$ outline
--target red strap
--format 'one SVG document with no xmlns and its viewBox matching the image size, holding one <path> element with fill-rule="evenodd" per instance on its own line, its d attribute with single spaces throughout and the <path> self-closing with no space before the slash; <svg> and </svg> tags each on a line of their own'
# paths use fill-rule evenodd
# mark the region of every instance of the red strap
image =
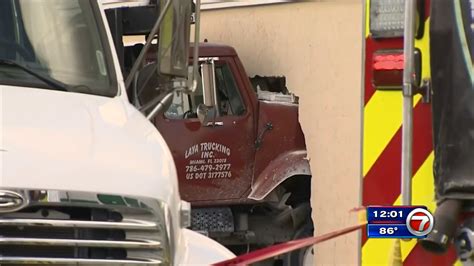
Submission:
<svg viewBox="0 0 474 266">
<path fill-rule="evenodd" d="M 316 237 L 311 237 L 287 242 L 275 245 L 261 249 L 236 257 L 236 258 L 213 264 L 215 266 L 245 265 L 255 263 L 261 261 L 296 250 L 302 248 L 314 245 L 337 237 L 361 229 L 367 224 L 365 223 L 362 224 L 335 231 Z"/>
</svg>

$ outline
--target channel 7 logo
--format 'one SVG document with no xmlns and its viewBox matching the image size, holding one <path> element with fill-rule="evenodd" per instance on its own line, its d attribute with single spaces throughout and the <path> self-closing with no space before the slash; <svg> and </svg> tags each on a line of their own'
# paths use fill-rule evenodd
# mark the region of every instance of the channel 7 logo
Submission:
<svg viewBox="0 0 474 266">
<path fill-rule="evenodd" d="M 418 208 L 411 211 L 408 215 L 406 219 L 406 224 L 408 231 L 412 234 L 416 236 L 425 236 L 429 234 L 432 230 L 434 225 L 434 219 L 432 215 L 427 209 Z"/>
</svg>

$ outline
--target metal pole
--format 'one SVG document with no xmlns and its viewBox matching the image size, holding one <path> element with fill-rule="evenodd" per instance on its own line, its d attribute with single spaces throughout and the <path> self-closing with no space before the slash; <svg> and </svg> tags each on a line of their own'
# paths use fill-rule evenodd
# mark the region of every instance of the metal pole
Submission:
<svg viewBox="0 0 474 266">
<path fill-rule="evenodd" d="M 414 62 L 413 58 L 414 50 L 415 19 L 416 15 L 417 0 L 406 0 L 405 3 L 404 40 L 404 62 L 403 85 L 403 115 L 402 138 L 402 149 L 401 180 L 402 204 L 405 205 L 411 205 L 412 186 L 411 182 L 412 176 L 413 125 L 413 99 L 414 69 Z"/>
<path fill-rule="evenodd" d="M 167 104 L 168 103 L 172 100 L 174 95 L 172 91 L 171 93 L 168 93 L 154 108 L 147 116 L 147 119 L 150 120 L 154 118 Z"/>
<path fill-rule="evenodd" d="M 191 92 L 195 92 L 197 88 L 196 72 L 198 68 L 199 56 L 199 48 L 200 28 L 200 17 L 201 0 L 196 0 L 195 7 L 195 33 L 193 60 L 193 66 L 192 81 L 193 83 L 191 88 Z"/>
</svg>

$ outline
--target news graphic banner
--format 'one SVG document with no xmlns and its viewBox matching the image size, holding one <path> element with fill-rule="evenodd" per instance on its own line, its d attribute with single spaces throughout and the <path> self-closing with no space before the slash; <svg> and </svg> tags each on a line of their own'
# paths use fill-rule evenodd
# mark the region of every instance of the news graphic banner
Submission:
<svg viewBox="0 0 474 266">
<path fill-rule="evenodd" d="M 367 234 L 368 238 L 416 238 L 421 239 L 426 237 L 431 231 L 434 225 L 434 219 L 432 215 L 425 206 L 371 206 L 367 208 Z"/>
</svg>

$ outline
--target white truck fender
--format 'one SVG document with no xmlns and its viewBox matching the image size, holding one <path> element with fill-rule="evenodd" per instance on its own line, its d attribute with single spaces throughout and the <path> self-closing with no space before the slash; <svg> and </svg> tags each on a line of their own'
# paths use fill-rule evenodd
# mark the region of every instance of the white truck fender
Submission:
<svg viewBox="0 0 474 266">
<path fill-rule="evenodd" d="M 217 242 L 199 233 L 197 233 L 188 229 L 182 229 L 182 247 L 180 248 L 183 254 L 177 254 L 176 265 L 181 265 L 185 266 L 192 265 L 192 266 L 196 265 L 210 265 L 219 262 L 234 258 L 235 256 L 232 252 Z"/>
</svg>

